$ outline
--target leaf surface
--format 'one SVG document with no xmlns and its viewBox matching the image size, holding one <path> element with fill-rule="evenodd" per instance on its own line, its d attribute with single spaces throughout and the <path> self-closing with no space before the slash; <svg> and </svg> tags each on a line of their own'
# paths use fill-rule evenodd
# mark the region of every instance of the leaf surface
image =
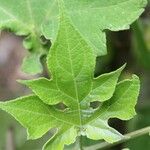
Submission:
<svg viewBox="0 0 150 150">
<path fill-rule="evenodd" d="M 51 80 L 43 78 L 29 81 L 21 81 L 32 89 L 36 96 L 31 96 L 4 103 L 0 103 L 0 108 L 11 114 L 24 126 L 28 129 L 30 138 L 35 139 L 40 137 L 50 129 L 55 127 L 57 131 L 53 137 L 48 141 L 44 147 L 47 150 L 62 150 L 64 146 L 75 142 L 77 136 L 83 135 L 95 140 L 102 139 L 112 143 L 124 137 L 117 131 L 109 126 L 107 122 L 110 118 L 116 117 L 125 120 L 129 119 L 135 115 L 134 107 L 136 102 L 139 91 L 139 80 L 137 76 L 133 76 L 132 80 L 126 80 L 117 84 L 118 78 L 124 66 L 114 72 L 105 74 L 95 78 L 93 74 L 95 65 L 96 54 L 89 44 L 85 41 L 79 31 L 73 25 L 72 21 L 67 16 L 63 9 L 60 18 L 60 23 L 57 37 L 49 53 L 47 64 L 52 78 Z M 100 101 L 101 105 L 95 109 L 90 107 L 90 103 L 95 101 Z M 64 103 L 68 108 L 61 110 L 53 104 Z"/>
<path fill-rule="evenodd" d="M 116 136 L 120 134 L 118 132 L 113 129 L 109 127 L 107 123 L 108 119 L 113 118 L 118 118 L 122 120 L 128 120 L 132 118 L 136 113 L 134 108 L 136 104 L 136 100 L 139 92 L 139 81 L 138 77 L 134 75 L 132 79 L 130 80 L 125 80 L 116 85 L 117 86 L 113 96 L 112 97 L 109 101 L 104 102 L 100 108 L 94 112 L 94 113 L 88 120 L 87 133 L 87 137 L 91 138 L 92 139 L 104 139 L 110 143 L 118 140 L 122 136 Z M 94 132 L 95 134 L 92 133 Z"/>
<path fill-rule="evenodd" d="M 25 60 L 23 66 L 23 70 L 28 73 L 38 73 L 42 68 L 39 62 L 37 62 L 42 54 L 45 54 L 47 50 L 43 45 L 40 38 L 43 34 L 48 40 L 55 41 L 58 29 L 59 15 L 58 2 L 62 0 L 21 0 L 0 0 L 0 29 L 10 29 L 18 35 L 25 36 L 24 46 L 32 52 L 34 56 L 28 56 Z M 143 6 L 144 8 L 148 0 L 111 0 L 107 1 L 103 0 L 68 0 L 63 0 L 65 7 L 74 25 L 78 30 L 91 47 L 95 50 L 98 55 L 106 55 L 106 40 L 104 30 L 107 29 L 114 31 L 121 30 L 129 28 L 129 25 L 138 18 L 140 14 L 144 11 Z M 34 62 L 35 66 L 31 70 L 30 67 Z M 38 58 L 33 59 L 35 55 Z"/>
</svg>

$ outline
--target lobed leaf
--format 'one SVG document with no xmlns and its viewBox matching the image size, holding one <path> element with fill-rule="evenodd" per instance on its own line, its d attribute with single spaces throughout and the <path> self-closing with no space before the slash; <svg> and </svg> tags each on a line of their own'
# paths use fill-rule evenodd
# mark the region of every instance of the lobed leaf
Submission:
<svg viewBox="0 0 150 150">
<path fill-rule="evenodd" d="M 117 131 L 108 125 L 108 120 L 115 117 L 124 120 L 130 119 L 136 114 L 134 109 L 139 91 L 139 79 L 135 74 L 131 80 L 125 80 L 117 84 L 118 78 L 124 66 L 116 71 L 102 75 L 95 79 L 93 74 L 95 65 L 96 56 L 94 51 L 84 39 L 79 30 L 75 28 L 72 22 L 62 7 L 61 8 L 60 23 L 58 33 L 56 40 L 53 44 L 48 56 L 48 60 L 47 63 L 49 71 L 53 79 L 49 80 L 44 78 L 28 81 L 20 81 L 32 89 L 35 94 L 34 96 L 25 97 L 9 102 L 0 103 L 0 108 L 6 111 L 15 117 L 24 127 L 28 128 L 30 138 L 35 139 L 40 137 L 49 130 L 53 128 L 57 128 L 57 131 L 53 137 L 48 141 L 44 147 L 47 150 L 62 150 L 64 146 L 75 142 L 77 136 L 83 135 L 95 140 L 102 139 L 112 143 L 124 137 Z M 89 103 L 95 101 L 99 101 L 102 103 L 98 108 L 94 109 L 90 107 Z M 67 109 L 63 110 L 56 108 L 54 104 L 57 104 L 61 102 L 67 105 Z"/>
<path fill-rule="evenodd" d="M 132 118 L 136 113 L 134 108 L 136 104 L 137 96 L 138 98 L 139 88 L 139 81 L 138 77 L 134 75 L 132 79 L 130 80 L 125 80 L 116 85 L 117 86 L 113 96 L 112 97 L 109 101 L 104 102 L 100 108 L 94 112 L 94 114 L 86 121 L 87 125 L 87 136 L 92 139 L 104 139 L 109 142 L 113 142 L 118 140 L 122 137 L 121 136 L 118 132 L 113 129 L 109 127 L 107 123 L 108 119 L 113 118 L 118 118 L 122 120 L 128 120 Z M 94 130 L 94 135 L 93 133 Z"/>
</svg>

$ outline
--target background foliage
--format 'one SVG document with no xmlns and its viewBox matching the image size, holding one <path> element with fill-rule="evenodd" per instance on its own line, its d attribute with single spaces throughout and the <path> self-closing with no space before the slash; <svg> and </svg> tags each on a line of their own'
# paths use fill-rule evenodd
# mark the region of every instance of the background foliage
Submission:
<svg viewBox="0 0 150 150">
<path fill-rule="evenodd" d="M 150 76 L 150 41 L 150 18 L 149 14 L 150 10 L 148 5 L 146 10 L 139 20 L 134 23 L 129 31 L 113 32 L 107 31 L 108 55 L 103 57 L 97 58 L 97 68 L 96 66 L 95 77 L 102 73 L 108 71 L 108 72 L 116 69 L 125 62 L 128 62 L 127 70 L 124 76 L 128 76 L 133 73 L 135 73 L 140 76 L 141 82 L 142 83 L 141 92 L 139 100 L 137 107 L 137 111 L 138 115 L 133 119 L 127 123 L 125 123 L 119 120 L 111 120 L 110 124 L 119 130 L 122 134 L 150 125 L 150 118 L 149 120 L 150 110 L 149 108 L 150 104 L 150 96 L 149 92 L 150 90 L 149 86 L 150 80 L 149 76 Z M 21 87 L 15 83 L 15 79 L 18 78 L 28 79 L 33 77 L 22 73 L 20 70 L 21 60 L 22 60 L 21 55 L 17 55 L 18 52 L 16 48 L 24 54 L 25 52 L 20 44 L 22 41 L 22 39 L 14 36 L 7 32 L 3 32 L 1 35 L 0 44 L 0 54 L 2 50 L 2 52 L 5 57 L 2 57 L 0 63 L 0 82 L 4 86 L 0 87 L 0 95 L 1 99 L 14 98 L 18 96 L 30 92 L 22 87 Z M 37 150 L 43 145 L 43 141 L 48 138 L 46 136 L 40 140 L 34 141 L 26 141 L 26 135 L 24 129 L 12 118 L 5 113 L 0 110 L 0 122 L 1 126 L 0 131 L 0 146 L 1 150 L 5 148 L 11 149 L 5 146 L 11 143 L 12 149 L 23 150 Z M 128 143 L 120 145 L 115 148 L 119 150 L 124 147 L 128 147 L 134 150 L 141 150 L 143 146 L 148 150 L 150 147 L 150 141 L 148 136 L 143 136 Z M 6 66 L 12 63 L 11 60 L 14 62 L 15 66 L 13 70 Z M 94 143 L 86 139 L 82 139 L 85 145 L 90 144 Z M 13 42 L 10 44 L 15 45 L 8 48 L 7 45 L 8 40 Z M 47 76 L 46 70 L 42 73 Z M 122 126 L 122 128 L 119 127 Z"/>
</svg>

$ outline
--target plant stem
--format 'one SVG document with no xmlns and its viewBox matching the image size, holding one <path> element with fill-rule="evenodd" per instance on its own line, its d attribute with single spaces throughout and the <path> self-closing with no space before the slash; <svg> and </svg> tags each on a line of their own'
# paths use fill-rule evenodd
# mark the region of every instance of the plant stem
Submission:
<svg viewBox="0 0 150 150">
<path fill-rule="evenodd" d="M 146 127 L 142 129 L 137 130 L 133 132 L 129 133 L 124 136 L 126 137 L 112 144 L 111 143 L 103 142 L 101 144 L 97 144 L 89 147 L 85 147 L 84 150 L 93 150 L 102 149 L 106 149 L 122 143 L 126 142 L 130 140 L 141 136 L 146 134 L 150 133 L 150 126 Z"/>
<path fill-rule="evenodd" d="M 83 139 L 82 134 L 79 138 L 79 144 L 80 150 L 84 150 L 83 147 Z"/>
</svg>

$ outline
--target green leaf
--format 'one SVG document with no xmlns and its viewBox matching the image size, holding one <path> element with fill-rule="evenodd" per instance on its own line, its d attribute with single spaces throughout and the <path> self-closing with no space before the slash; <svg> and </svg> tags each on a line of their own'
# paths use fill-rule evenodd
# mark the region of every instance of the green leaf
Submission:
<svg viewBox="0 0 150 150">
<path fill-rule="evenodd" d="M 143 7 L 145 7 L 147 0 L 111 0 L 107 1 L 103 0 L 75 0 L 77 1 L 71 0 L 63 0 L 65 7 L 75 26 L 79 31 L 84 38 L 88 43 L 94 49 L 98 55 L 106 55 L 106 39 L 104 31 L 106 28 L 113 31 L 127 29 L 132 22 L 135 21 L 144 10 Z M 41 35 L 43 35 L 48 39 L 54 41 L 57 34 L 58 28 L 59 17 L 58 2 L 62 0 L 21 0 L 23 1 L 17 0 L 0 0 L 0 29 L 10 29 L 18 35 L 26 36 L 24 43 L 25 48 L 30 49 L 31 53 L 36 53 L 33 55 L 37 55 L 37 60 L 39 55 L 39 54 L 46 53 L 46 48 L 44 48 L 40 40 Z M 37 73 L 41 70 L 41 66 L 36 64 L 37 69 L 32 68 L 32 70 L 27 68 L 33 64 L 25 63 L 25 72 L 30 73 Z"/>
<path fill-rule="evenodd" d="M 24 80 L 18 81 L 21 83 L 26 85 L 32 89 L 34 93 L 40 97 L 43 101 L 45 103 L 52 105 L 62 102 L 69 106 L 69 107 L 72 107 L 73 101 L 72 103 L 73 98 L 69 95 L 60 90 L 58 86 L 57 88 L 57 83 L 52 80 L 50 80 L 43 78 L 39 78 L 41 79 L 29 80 Z M 114 92 L 118 78 L 122 70 L 125 66 L 124 66 L 119 69 L 111 73 L 107 73 L 102 75 L 97 78 L 93 79 L 92 75 L 91 77 L 91 81 L 87 83 L 86 87 L 84 87 L 84 90 L 87 90 L 85 89 L 92 81 L 90 88 L 90 92 L 83 98 L 82 99 L 81 105 L 85 105 L 89 103 L 87 102 L 98 101 L 102 102 L 111 98 Z M 68 74 L 63 75 L 67 78 L 68 76 Z M 84 65 L 86 66 L 84 67 L 88 66 L 89 63 L 88 63 Z M 78 81 L 76 81 L 76 82 L 78 86 Z M 81 50 L 81 48 L 78 49 Z M 52 51 L 53 47 L 51 50 Z M 79 85 L 80 87 L 80 82 Z"/>
<path fill-rule="evenodd" d="M 51 150 L 49 149 L 56 150 L 54 149 L 62 150 L 64 147 L 64 145 L 69 145 L 75 142 L 77 135 L 77 131 L 74 127 L 70 128 L 70 126 L 65 126 L 64 124 L 63 129 L 64 130 L 60 130 L 58 134 L 51 139 L 44 145 L 43 149 L 46 150 Z"/>
<path fill-rule="evenodd" d="M 116 84 L 118 80 L 118 78 L 122 70 L 124 69 L 125 65 L 123 66 L 119 69 L 113 72 L 104 74 L 100 76 L 99 77 L 94 79 L 93 81 L 91 90 L 87 96 L 83 99 L 82 104 L 83 102 L 87 103 L 88 101 L 92 102 L 93 101 L 98 101 L 103 102 L 111 98 L 115 90 Z"/>
<path fill-rule="evenodd" d="M 128 120 L 132 118 L 136 113 L 134 108 L 136 104 L 136 100 L 139 92 L 139 81 L 138 77 L 134 75 L 132 80 L 125 80 L 116 85 L 117 86 L 113 96 L 110 100 L 103 103 L 101 107 L 97 110 L 95 112 L 88 120 L 87 131 L 87 136 L 92 139 L 104 139 L 109 142 L 114 142 L 114 140 L 119 140 L 121 136 L 113 129 L 109 127 L 107 123 L 108 119 L 113 118 L 118 118 L 122 120 Z M 95 134 L 93 134 L 93 132 L 95 129 Z"/>
<path fill-rule="evenodd" d="M 116 71 L 102 75 L 95 79 L 93 74 L 94 72 L 95 62 L 96 56 L 94 51 L 84 39 L 78 30 L 74 27 L 72 22 L 66 15 L 66 13 L 62 10 L 60 18 L 60 25 L 57 37 L 49 53 L 47 62 L 49 71 L 50 71 L 52 79 L 51 80 L 43 78 L 29 81 L 21 81 L 32 89 L 36 96 L 31 96 L 18 99 L 17 100 L 4 103 L 0 103 L 0 108 L 10 113 L 24 126 L 28 129 L 30 138 L 35 139 L 40 137 L 52 128 L 58 129 L 53 138 L 48 141 L 44 147 L 47 150 L 62 150 L 64 146 L 75 142 L 77 136 L 83 135 L 95 140 L 102 139 L 106 140 L 108 142 L 115 142 L 123 137 L 119 132 L 109 126 L 107 122 L 109 118 L 117 117 L 117 118 L 125 120 L 129 119 L 135 115 L 134 107 L 136 102 L 139 91 L 139 80 L 137 76 L 133 76 L 132 80 L 126 80 L 117 84 L 118 78 L 124 66 Z M 95 109 L 90 107 L 89 103 L 94 101 L 100 101 L 101 105 Z M 54 105 L 61 102 L 66 104 L 68 108 L 62 110 Z"/>
<path fill-rule="evenodd" d="M 43 103 L 42 103 L 38 97 L 34 96 L 29 96 L 25 97 L 19 98 L 18 99 L 3 103 L 0 103 L 1 108 L 15 117 L 15 119 L 19 121 L 24 127 L 28 129 L 28 138 L 31 139 L 35 139 L 40 137 L 47 132 L 50 128 L 52 124 L 52 120 L 53 120 L 50 116 L 49 107 Z M 37 125 L 38 123 L 38 127 Z"/>
<path fill-rule="evenodd" d="M 46 24 L 46 21 L 52 17 L 52 19 L 55 13 L 53 13 L 54 8 L 57 9 L 54 4 L 52 8 L 51 7 L 53 0 L 21 0 L 23 1 L 17 0 L 12 1 L 10 0 L 5 0 L 7 1 L 0 0 L 0 29 L 9 29 L 17 35 L 24 36 L 25 36 L 24 44 L 25 48 L 30 50 L 31 54 L 33 53 L 34 57 L 36 54 L 37 58 L 35 59 L 39 61 L 39 55 L 43 54 L 44 53 L 45 54 L 47 50 L 43 45 L 40 38 L 42 34 L 43 36 L 42 29 L 42 24 Z M 24 64 L 23 68 L 25 72 L 33 74 L 33 73 L 37 73 L 41 72 L 41 66 L 40 62 L 36 63 L 38 61 L 31 61 L 31 63 L 27 62 L 24 59 L 25 64 Z M 36 65 L 36 70 L 33 66 L 32 70 L 27 68 L 31 68 L 32 65 Z M 51 28 L 49 25 L 46 27 Z"/>
<path fill-rule="evenodd" d="M 150 49 L 146 41 L 146 37 L 145 39 L 146 33 L 146 27 L 143 25 L 141 20 L 138 20 L 140 21 L 136 21 L 132 26 L 133 38 L 132 42 L 133 40 L 132 44 L 135 56 L 137 60 L 136 60 L 139 65 L 142 65 L 145 69 L 149 69 L 150 68 L 149 64 L 150 56 Z M 149 41 L 148 42 L 149 44 Z"/>
<path fill-rule="evenodd" d="M 97 118 L 94 122 L 94 118 L 88 125 L 85 126 L 86 130 L 86 133 L 85 133 L 88 138 L 95 140 L 105 139 L 107 142 L 112 143 L 116 141 L 121 140 L 123 137 L 123 135 L 122 135 L 117 131 L 109 126 L 106 120 L 103 120 L 98 118 L 98 120 Z"/>
<path fill-rule="evenodd" d="M 26 140 L 26 132 L 23 127 L 21 127 L 19 123 L 17 123 L 15 119 L 10 116 L 10 115 L 5 112 L 1 110 L 0 111 L 0 140 L 1 138 L 0 143 L 0 150 L 2 150 L 6 149 L 7 146 L 5 145 L 9 144 L 7 142 L 9 141 L 5 140 L 8 138 L 8 134 L 10 131 L 10 129 L 13 135 L 13 142 L 15 143 L 15 147 L 18 148 L 19 146 L 24 144 Z"/>
<path fill-rule="evenodd" d="M 139 85 L 139 78 L 135 75 L 134 74 L 131 80 L 125 80 L 119 83 L 116 88 L 115 92 L 112 98 L 102 106 L 102 110 L 104 106 L 105 110 L 107 107 L 107 112 L 104 116 L 107 118 L 110 117 L 117 118 L 125 120 L 131 119 L 136 113 L 134 108 L 136 104 L 136 100 L 138 95 L 140 86 Z M 129 107 L 125 107 L 125 106 L 127 103 Z"/>
<path fill-rule="evenodd" d="M 25 57 L 23 61 L 22 66 L 21 66 L 23 71 L 26 73 L 34 74 L 37 73 L 41 72 L 42 68 L 42 66 L 39 60 L 40 60 L 40 56 L 37 56 L 39 55 L 32 53 L 34 54 Z"/>
<path fill-rule="evenodd" d="M 76 0 L 78 1 L 70 0 L 63 0 L 66 8 L 69 13 L 74 24 L 78 29 L 82 35 L 93 48 L 97 53 L 99 55 L 104 55 L 107 53 L 106 48 L 106 39 L 105 35 L 104 30 L 108 29 L 112 31 L 122 30 L 124 29 L 128 29 L 130 24 L 139 17 L 140 14 L 144 11 L 143 7 L 147 4 L 147 0 L 111 0 L 107 1 L 103 0 Z"/>
</svg>

